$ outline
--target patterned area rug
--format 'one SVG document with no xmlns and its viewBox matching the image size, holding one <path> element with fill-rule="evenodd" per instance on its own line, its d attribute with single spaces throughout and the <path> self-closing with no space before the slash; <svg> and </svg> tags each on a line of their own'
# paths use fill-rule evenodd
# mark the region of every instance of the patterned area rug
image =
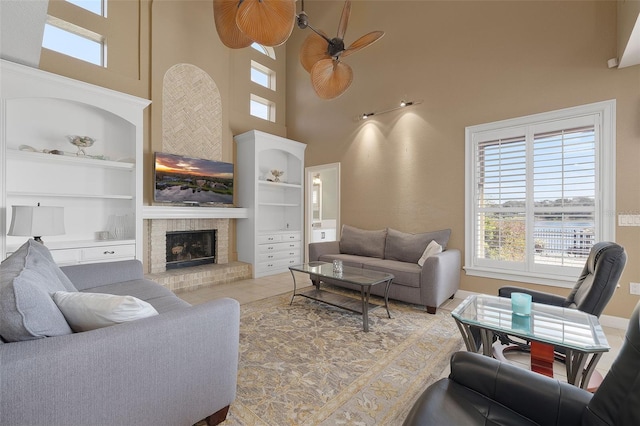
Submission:
<svg viewBox="0 0 640 426">
<path fill-rule="evenodd" d="M 382 307 L 370 312 L 370 333 L 363 332 L 361 316 L 301 297 L 297 297 L 290 306 L 291 293 L 241 305 L 240 352 L 237 398 L 232 405 L 225 425 L 400 425 L 417 397 L 431 383 L 440 378 L 447 367 L 451 353 L 462 348 L 462 339 L 449 311 L 441 310 L 433 316 L 415 306 L 390 302 L 391 320 Z"/>
</svg>

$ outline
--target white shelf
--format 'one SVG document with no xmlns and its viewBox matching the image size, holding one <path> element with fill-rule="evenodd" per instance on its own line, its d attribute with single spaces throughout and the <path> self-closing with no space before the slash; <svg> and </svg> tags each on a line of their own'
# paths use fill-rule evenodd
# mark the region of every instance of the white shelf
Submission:
<svg viewBox="0 0 640 426">
<path fill-rule="evenodd" d="M 16 149 L 7 149 L 7 157 L 10 159 L 22 159 L 26 161 L 38 161 L 50 163 L 64 163 L 80 165 L 89 165 L 104 168 L 108 168 L 128 170 L 133 170 L 136 166 L 132 163 L 97 159 L 86 157 L 77 156 L 67 153 L 63 155 L 50 154 L 37 152 L 14 150 Z"/>
<path fill-rule="evenodd" d="M 29 192 L 25 192 L 21 191 L 20 192 L 8 191 L 6 195 L 12 196 L 35 197 L 67 198 L 101 199 L 131 200 L 135 198 L 131 195 L 120 195 L 116 194 L 112 195 L 100 194 L 84 194 L 62 193 Z"/>
<path fill-rule="evenodd" d="M 266 206 L 285 207 L 299 207 L 300 205 L 301 204 L 285 203 L 265 202 L 259 202 L 258 205 L 261 206 Z"/>
<path fill-rule="evenodd" d="M 133 239 L 127 239 L 117 240 L 113 239 L 105 240 L 95 240 L 97 239 L 89 240 L 63 241 L 48 241 L 47 237 L 43 237 L 44 243 L 48 249 L 74 249 L 98 246 L 113 246 L 127 244 L 134 244 L 137 242 Z M 21 245 L 7 245 L 7 251 L 12 252 L 18 249 Z M 25 237 L 25 242 L 26 240 L 28 237 Z"/>
<path fill-rule="evenodd" d="M 301 189 L 303 185 L 297 184 L 293 184 L 281 182 L 275 182 L 259 180 L 258 183 L 261 185 L 272 187 L 279 187 L 290 188 Z"/>
</svg>

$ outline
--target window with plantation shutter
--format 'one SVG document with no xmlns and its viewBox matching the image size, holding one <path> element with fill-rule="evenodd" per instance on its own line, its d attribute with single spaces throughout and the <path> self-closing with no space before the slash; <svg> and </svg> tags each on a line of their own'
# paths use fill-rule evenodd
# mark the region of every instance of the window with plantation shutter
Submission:
<svg viewBox="0 0 640 426">
<path fill-rule="evenodd" d="M 615 212 L 615 100 L 466 128 L 466 245 L 465 266 L 466 274 L 520 281 L 571 287 L 581 270 L 594 242 L 614 239 Z"/>
</svg>

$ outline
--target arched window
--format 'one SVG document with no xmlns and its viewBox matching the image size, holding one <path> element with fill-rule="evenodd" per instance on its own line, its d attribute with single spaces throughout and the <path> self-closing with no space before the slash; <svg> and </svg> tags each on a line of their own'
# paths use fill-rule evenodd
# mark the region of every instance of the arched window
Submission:
<svg viewBox="0 0 640 426">
<path fill-rule="evenodd" d="M 271 47 L 266 47 L 254 42 L 251 45 L 252 48 L 257 51 L 275 60 L 276 59 L 275 50 Z"/>
</svg>

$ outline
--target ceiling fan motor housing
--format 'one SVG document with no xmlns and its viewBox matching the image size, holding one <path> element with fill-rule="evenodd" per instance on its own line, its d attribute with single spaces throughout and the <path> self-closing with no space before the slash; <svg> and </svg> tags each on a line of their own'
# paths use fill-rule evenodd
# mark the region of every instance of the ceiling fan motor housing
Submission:
<svg viewBox="0 0 640 426">
<path fill-rule="evenodd" d="M 328 52 L 329 56 L 334 57 L 338 56 L 341 52 L 345 50 L 345 46 L 343 40 L 337 37 L 331 39 L 328 45 Z"/>
<path fill-rule="evenodd" d="M 297 26 L 301 29 L 306 29 L 309 25 L 309 19 L 307 14 L 303 11 L 297 16 Z"/>
</svg>

